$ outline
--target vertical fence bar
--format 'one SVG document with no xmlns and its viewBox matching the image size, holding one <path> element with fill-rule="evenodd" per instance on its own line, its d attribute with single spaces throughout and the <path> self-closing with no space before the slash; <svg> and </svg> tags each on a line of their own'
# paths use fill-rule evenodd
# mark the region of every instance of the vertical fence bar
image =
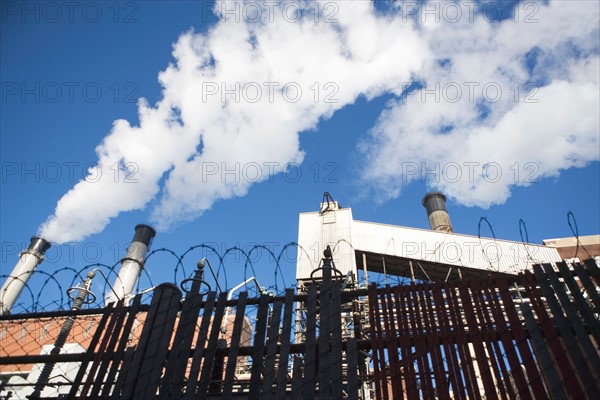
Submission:
<svg viewBox="0 0 600 400">
<path fill-rule="evenodd" d="M 595 260 L 590 258 L 585 260 L 584 263 L 589 274 L 593 277 L 596 282 L 596 284 L 600 284 L 600 269 L 598 265 Z"/>
<path fill-rule="evenodd" d="M 180 308 L 181 293 L 175 284 L 166 283 L 158 286 L 155 290 L 150 308 L 133 361 L 132 369 L 128 374 L 123 397 L 133 399 L 154 397 L 160 384 L 160 379 L 167 356 L 170 342 L 174 328 L 178 312 Z"/>
<path fill-rule="evenodd" d="M 531 305 L 523 303 L 521 307 L 525 321 L 525 325 L 531 337 L 531 342 L 540 364 L 542 374 L 546 379 L 547 387 L 551 398 L 564 399 L 568 398 L 567 394 L 564 390 L 559 371 L 556 367 L 556 361 L 551 356 L 549 350 L 546 345 L 542 332 L 536 322 L 530 306 Z"/>
<path fill-rule="evenodd" d="M 551 351 L 560 371 L 566 389 L 569 394 L 576 397 L 583 396 L 583 390 L 577 378 L 576 372 L 562 343 L 553 322 L 547 312 L 545 304 L 541 300 L 541 296 L 536 288 L 536 282 L 532 273 L 528 271 L 524 272 L 522 282 L 528 294 L 533 309 L 537 317 L 537 324 L 543 333 L 544 341 Z"/>
<path fill-rule="evenodd" d="M 421 304 L 425 321 L 426 329 L 424 333 L 427 335 L 427 341 L 431 356 L 434 376 L 436 384 L 435 388 L 435 392 L 438 397 L 446 398 L 448 396 L 449 386 L 446 376 L 446 368 L 444 367 L 443 356 L 441 352 L 441 331 L 439 322 L 440 316 L 436 316 L 431 295 L 432 289 L 432 285 L 427 283 L 420 285 L 420 294 Z"/>
<path fill-rule="evenodd" d="M 462 282 L 458 285 L 466 320 L 469 328 L 469 333 L 474 350 L 485 393 L 486 398 L 497 399 L 497 395 L 493 379 L 484 346 L 484 341 L 476 320 L 475 313 L 472 301 L 472 297 L 467 282 Z"/>
<path fill-rule="evenodd" d="M 279 332 L 281 317 L 282 305 L 282 301 L 275 301 L 273 308 L 271 321 L 269 327 L 265 361 L 265 368 L 261 393 L 261 397 L 265 397 L 272 398 L 273 394 L 273 384 L 275 380 L 275 362 L 277 351 L 277 344 L 279 337 Z"/>
<path fill-rule="evenodd" d="M 302 375 L 303 365 L 302 358 L 298 356 L 294 356 L 293 366 L 292 387 L 292 391 L 291 396 L 293 400 L 298 400 L 302 399 Z"/>
<path fill-rule="evenodd" d="M 258 399 L 260 395 L 260 386 L 262 373 L 264 366 L 264 357 L 267 317 L 269 306 L 269 297 L 266 295 L 261 295 L 259 301 L 257 313 L 257 318 L 255 326 L 255 331 L 253 341 L 253 348 L 250 386 L 248 398 L 252 400 Z"/>
<path fill-rule="evenodd" d="M 198 292 L 200 288 L 198 283 L 194 282 L 190 292 L 188 292 L 184 301 L 176 330 L 175 337 L 171 346 L 168 357 L 164 374 L 162 379 L 159 399 L 180 399 L 183 395 L 183 391 L 185 375 L 186 370 L 189 363 L 190 352 L 196 329 L 203 296 Z"/>
<path fill-rule="evenodd" d="M 113 389 L 115 379 L 120 371 L 123 358 L 124 358 L 133 325 L 138 315 L 141 302 L 142 295 L 136 295 L 133 300 L 131 306 L 127 309 L 128 317 L 121 333 L 119 343 L 115 353 L 111 360 L 111 364 L 101 396 L 102 399 L 107 399 Z"/>
<path fill-rule="evenodd" d="M 111 384 L 105 377 L 107 371 L 112 357 L 115 356 L 115 347 L 120 336 L 121 327 L 123 326 L 123 322 L 127 313 L 120 300 L 113 312 L 114 325 L 109 324 L 109 327 L 102 343 L 98 351 L 97 360 L 92 367 L 88 375 L 88 382 L 93 385 L 91 389 L 90 398 L 98 398 L 98 395 L 103 385 L 111 386 Z"/>
<path fill-rule="evenodd" d="M 598 382 L 600 378 L 598 374 L 600 371 L 600 360 L 598 356 L 597 350 L 591 342 L 588 334 L 582 320 L 586 315 L 582 312 L 580 317 L 575 306 L 569 298 L 576 298 L 578 288 L 575 286 L 575 292 L 571 291 L 570 297 L 567 295 L 566 288 L 564 284 L 560 282 L 556 273 L 549 264 L 544 264 L 542 267 L 558 299 L 566 317 L 566 321 L 572 328 L 576 336 L 575 340 L 579 345 L 586 361 L 593 376 L 594 382 Z M 600 397 L 597 387 L 594 385 L 592 393 L 588 392 L 592 397 Z M 599 325 L 596 321 L 591 320 L 590 330 L 593 332 L 594 328 L 598 329 Z M 569 275 L 567 267 L 567 272 L 563 278 L 567 282 Z M 584 307 L 582 311 L 588 307 Z"/>
<path fill-rule="evenodd" d="M 246 304 L 248 293 L 244 291 L 240 293 L 237 301 L 237 305 L 233 328 L 233 329 L 230 341 L 230 345 L 226 370 L 222 398 L 230 398 L 232 394 L 238 356 L 245 313 Z"/>
<path fill-rule="evenodd" d="M 282 334 L 280 338 L 281 346 L 279 354 L 279 365 L 277 373 L 276 398 L 279 399 L 284 399 L 287 388 L 287 381 L 289 361 L 289 356 L 291 340 L 291 334 L 292 320 L 294 301 L 294 289 L 286 289 L 285 293 L 284 314 Z"/>
<path fill-rule="evenodd" d="M 76 395 L 83 380 L 89 364 L 95 357 L 95 352 L 97 344 L 99 343 L 102 337 L 106 334 L 105 329 L 106 324 L 111 316 L 113 311 L 113 305 L 111 304 L 105 308 L 94 335 L 87 349 L 85 358 L 81 365 L 75 378 L 74 382 L 68 395 L 68 400 L 75 399 Z"/>
<path fill-rule="evenodd" d="M 425 334 L 424 322 L 421 316 L 421 310 L 419 304 L 419 298 L 418 285 L 411 283 L 409 292 L 410 296 L 408 298 L 410 302 L 407 309 L 410 323 L 409 333 L 414 343 L 415 351 L 415 356 L 419 370 L 418 375 L 418 380 L 422 394 L 422 398 L 431 399 L 435 397 L 433 380 L 431 372 L 432 368 L 429 362 L 429 351 L 427 343 L 427 338 Z"/>
<path fill-rule="evenodd" d="M 404 373 L 404 383 L 406 395 L 407 398 L 419 398 L 416 373 L 414 365 L 414 358 L 412 348 L 412 342 L 408 320 L 406 297 L 410 289 L 406 286 L 398 286 L 394 291 L 396 307 L 399 318 L 399 329 L 398 334 L 400 342 L 400 347 L 402 355 L 402 362 Z"/>
<path fill-rule="evenodd" d="M 212 321 L 212 325 L 209 339 L 203 362 L 202 370 L 197 390 L 195 394 L 195 399 L 204 399 L 208 390 L 214 362 L 219 340 L 219 336 L 221 335 L 221 326 L 225 309 L 225 305 L 227 300 L 227 292 L 222 292 L 219 296 L 214 317 Z"/>
<path fill-rule="evenodd" d="M 132 346 L 127 348 L 123 357 L 122 368 L 117 377 L 114 387 L 112 395 L 110 397 L 111 400 L 121 400 L 122 398 L 121 393 L 123 389 L 127 376 L 132 364 L 135 353 L 135 347 Z"/>
<path fill-rule="evenodd" d="M 383 369 L 381 364 L 385 365 L 385 358 L 379 353 L 382 351 L 383 345 L 381 342 L 381 329 L 379 315 L 379 302 L 376 284 L 370 285 L 368 290 L 369 306 L 369 314 L 371 337 L 372 359 L 374 371 L 374 382 L 376 394 L 376 398 L 380 399 L 384 398 L 383 396 L 384 388 L 386 392 L 387 397 L 387 386 L 385 383 L 385 366 Z"/>
<path fill-rule="evenodd" d="M 356 338 L 349 338 L 347 342 L 346 355 L 348 372 L 347 373 L 347 384 L 348 400 L 358 400 L 359 388 L 357 372 L 358 370 L 357 345 L 357 341 Z"/>
<path fill-rule="evenodd" d="M 428 344 L 428 338 L 426 332 L 426 321 L 422 317 L 424 310 L 420 304 L 421 297 L 420 290 L 421 284 L 416 284 L 412 283 L 410 289 L 410 297 L 411 303 L 408 309 L 411 323 L 411 336 L 414 342 L 416 351 L 415 354 L 419 368 L 419 380 L 421 388 L 423 394 L 423 398 L 432 399 L 435 397 L 435 392 L 432 371 L 433 369 L 429 362 L 429 354 L 430 350 Z"/>
<path fill-rule="evenodd" d="M 452 324 L 455 330 L 455 338 L 458 352 L 461 360 L 460 365 L 465 378 L 465 382 L 469 399 L 480 399 L 481 397 L 478 388 L 477 377 L 474 368 L 474 360 L 472 359 L 469 347 L 469 339 L 465 330 L 466 322 L 463 318 L 461 312 L 462 308 L 459 300 L 458 289 L 455 284 L 445 284 L 444 287 L 446 293 L 451 316 L 452 320 Z"/>
<path fill-rule="evenodd" d="M 597 285 L 593 283 L 589 272 L 591 263 L 585 263 L 586 268 L 581 264 L 578 263 L 574 265 L 575 271 L 586 291 L 586 292 L 593 303 L 596 309 L 596 310 L 600 310 L 600 296 L 596 289 Z M 596 282 L 600 284 L 600 280 Z"/>
<path fill-rule="evenodd" d="M 441 339 L 442 335 L 442 328 L 443 322 L 440 321 L 445 319 L 445 315 L 439 315 L 434 307 L 435 303 L 433 299 L 433 293 L 434 287 L 429 284 L 423 284 L 421 292 L 421 299 L 426 311 L 425 315 L 428 334 L 428 343 L 431 350 L 431 356 L 433 364 L 433 371 L 436 382 L 436 394 L 443 399 L 449 398 L 449 382 L 446 376 L 446 369 L 444 366 L 444 357 L 442 353 L 443 344 Z"/>
<path fill-rule="evenodd" d="M 577 310 L 581 315 L 588 328 L 589 328 L 596 342 L 600 344 L 600 325 L 594 316 L 593 310 L 586 301 L 580 287 L 575 280 L 573 276 L 573 273 L 569 268 L 565 262 L 559 262 L 557 265 L 561 274 L 561 275 L 568 287 L 574 302 Z"/>
<path fill-rule="evenodd" d="M 558 278 L 549 264 L 534 266 L 534 274 L 542 292 L 546 297 L 546 301 L 552 311 L 556 323 L 556 327 L 560 332 L 567 351 L 580 378 L 582 385 L 590 398 L 600 398 L 600 392 L 596 385 L 598 376 L 596 372 L 600 370 L 600 363 L 597 357 L 597 353 L 590 341 L 588 335 L 585 331 L 564 290 L 564 286 L 559 282 Z"/>
<path fill-rule="evenodd" d="M 394 322 L 395 321 L 397 310 L 395 314 L 392 299 L 392 288 L 387 284 L 385 289 L 380 291 L 381 305 L 382 313 L 384 317 L 385 337 L 385 342 L 388 352 L 388 361 L 390 366 L 390 370 L 392 393 L 394 397 L 402 395 L 402 380 L 398 355 L 398 342 L 397 338 L 398 332 L 395 327 Z"/>
<path fill-rule="evenodd" d="M 524 399 L 531 399 L 529 388 L 524 375 L 513 344 L 511 336 L 506 324 L 506 317 L 502 311 L 502 307 L 499 301 L 499 294 L 495 292 L 498 285 L 494 280 L 492 285 L 484 288 L 486 298 L 489 303 L 490 312 L 488 322 L 490 329 L 495 329 L 498 339 L 496 343 L 499 357 L 498 361 L 503 368 L 504 366 L 501 351 L 498 347 L 498 341 L 502 345 L 502 349 L 506 355 L 506 358 L 510 371 L 506 371 L 506 368 L 502 369 L 505 379 L 508 394 L 511 399 L 519 398 Z M 511 375 L 514 381 L 514 388 L 510 379 Z"/>
<path fill-rule="evenodd" d="M 444 299 L 444 290 L 440 282 L 433 284 L 432 293 L 437 315 L 437 320 L 439 325 L 442 344 L 447 365 L 448 365 L 449 383 L 452 388 L 452 395 L 459 400 L 464 398 L 465 389 L 460 371 L 460 366 L 458 360 L 458 355 L 454 345 L 449 313 L 446 309 L 446 303 Z"/>
<path fill-rule="evenodd" d="M 478 281 L 471 281 L 468 284 L 472 297 L 476 320 L 479 322 L 481 336 L 483 339 L 483 345 L 489 368 L 491 372 L 492 378 L 497 390 L 496 395 L 505 400 L 507 395 L 506 390 L 507 383 L 502 377 L 508 377 L 498 344 L 498 337 L 497 333 L 492 327 L 488 318 L 488 313 L 485 296 L 483 292 L 483 285 Z"/>
<path fill-rule="evenodd" d="M 525 330 L 509 291 L 507 283 L 502 280 L 498 280 L 497 283 L 500 297 L 504 306 L 504 314 L 497 319 L 506 317 L 508 323 L 507 328 L 515 341 L 521 359 L 521 363 L 525 368 L 528 382 L 526 386 L 530 387 L 535 398 L 544 398 L 548 396 L 539 370 L 533 354 L 530 348 Z M 529 394 L 529 388 L 520 388 L 518 393 L 522 393 L 526 389 Z M 508 346 L 511 350 L 514 346 Z"/>
<path fill-rule="evenodd" d="M 339 282 L 334 282 L 331 288 L 330 319 L 330 334 L 331 346 L 330 353 L 331 385 L 330 387 L 332 399 L 342 399 L 343 393 L 342 356 L 343 358 L 342 347 L 342 333 L 341 320 L 342 316 L 341 299 L 341 286 Z"/>
<path fill-rule="evenodd" d="M 332 373 L 330 365 L 331 361 L 331 353 L 330 349 L 331 341 L 331 317 L 331 290 L 332 286 L 331 279 L 326 278 L 325 274 L 328 270 L 331 273 L 329 268 L 324 268 L 324 278 L 321 284 L 319 296 L 319 314 L 320 318 L 319 325 L 318 352 L 318 381 L 319 385 L 318 388 L 319 398 L 329 398 L 330 396 L 331 373 Z"/>
<path fill-rule="evenodd" d="M 302 391 L 304 399 L 313 399 L 315 391 L 316 357 L 316 324 L 317 302 L 317 289 L 315 284 L 311 284 L 308 288 L 306 307 L 307 319 L 307 323 L 305 347 L 304 375 L 302 385 Z"/>
<path fill-rule="evenodd" d="M 201 323 L 196 341 L 191 365 L 187 383 L 185 389 L 185 394 L 184 399 L 193 399 L 197 386 L 202 360 L 205 353 L 205 345 L 208 334 L 216 297 L 216 292 L 209 291 L 204 306 Z"/>
</svg>

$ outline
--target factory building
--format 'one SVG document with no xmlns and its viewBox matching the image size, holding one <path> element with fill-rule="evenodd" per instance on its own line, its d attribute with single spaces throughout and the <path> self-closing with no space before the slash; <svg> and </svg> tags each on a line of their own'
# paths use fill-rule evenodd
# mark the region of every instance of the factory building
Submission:
<svg viewBox="0 0 600 400">
<path fill-rule="evenodd" d="M 101 309 L 85 307 L 93 295 L 92 284 L 96 271 L 90 271 L 84 281 L 70 289 L 71 310 L 37 313 L 11 314 L 11 309 L 51 243 L 34 236 L 0 291 L 0 399 L 51 398 L 179 399 L 184 398 L 327 398 L 370 399 L 405 398 L 531 398 L 571 396 L 594 399 L 600 392 L 600 325 L 596 317 L 600 311 L 600 270 L 595 259 L 599 236 L 548 240 L 540 245 L 454 233 L 444 194 L 433 192 L 421 199 L 431 230 L 354 220 L 351 208 L 343 207 L 326 192 L 317 210 L 299 214 L 296 288 L 288 288 L 283 295 L 267 292 L 253 277 L 231 288 L 214 290 L 206 284 L 205 271 L 213 269 L 207 259 L 200 262 L 193 276 L 182 282 L 162 284 L 141 295 L 134 291 L 156 231 L 147 225 L 139 225 Z M 402 284 L 377 286 L 375 276 L 403 277 Z M 253 280 L 259 296 L 250 298 L 242 289 Z"/>
<path fill-rule="evenodd" d="M 343 208 L 326 193 L 319 212 L 300 213 L 298 243 L 304 251 L 300 252 L 296 277 L 299 282 L 309 279 L 320 259 L 320 253 L 328 244 L 333 250 L 336 264 L 342 273 L 357 276 L 358 270 L 362 270 L 367 278 L 369 271 L 391 275 L 407 277 L 413 280 L 429 280 L 478 279 L 491 276 L 502 277 L 509 280 L 535 264 L 562 261 L 558 249 L 548 246 L 458 234 L 453 232 L 446 206 L 446 199 L 443 194 L 435 192 L 426 195 L 422 200 L 432 229 L 428 230 L 354 220 L 351 208 Z"/>
<path fill-rule="evenodd" d="M 549 247 L 556 248 L 561 259 L 577 259 L 596 258 L 600 256 L 600 235 L 587 235 L 589 236 L 572 237 L 549 239 L 543 240 L 543 244 Z"/>
</svg>

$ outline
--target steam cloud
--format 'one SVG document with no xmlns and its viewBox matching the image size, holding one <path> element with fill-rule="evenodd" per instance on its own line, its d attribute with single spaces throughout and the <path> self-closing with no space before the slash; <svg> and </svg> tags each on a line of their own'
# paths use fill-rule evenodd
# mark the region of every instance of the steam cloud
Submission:
<svg viewBox="0 0 600 400">
<path fill-rule="evenodd" d="M 434 55 L 418 75 L 427 88 L 411 91 L 406 98 L 392 101 L 368 136 L 359 146 L 367 160 L 362 179 L 379 193 L 382 201 L 399 196 L 403 186 L 414 180 L 426 180 L 431 187 L 443 192 L 463 205 L 485 207 L 506 202 L 513 186 L 527 186 L 542 178 L 558 176 L 561 170 L 583 166 L 600 158 L 599 45 L 599 3 L 555 1 L 546 6 L 528 1 L 524 8 L 536 4 L 534 17 L 527 21 L 521 7 L 520 20 L 510 18 L 500 23 L 489 23 L 481 16 L 471 23 L 466 19 L 450 24 L 422 24 L 422 37 L 426 39 Z"/>
<path fill-rule="evenodd" d="M 152 199 L 158 199 L 151 216 L 159 231 L 198 217 L 218 200 L 246 195 L 251 185 L 283 170 L 288 163 L 301 163 L 304 155 L 299 146 L 299 133 L 316 127 L 319 121 L 327 118 L 362 95 L 370 99 L 390 92 L 396 96 L 359 147 L 365 158 L 362 181 L 389 199 L 400 194 L 402 186 L 419 177 L 403 168 L 410 163 L 497 163 L 503 170 L 502 178 L 492 183 L 484 179 L 432 179 L 431 184 L 464 204 L 485 206 L 506 201 L 512 185 L 530 184 L 524 180 L 514 180 L 505 172 L 516 163 L 535 163 L 539 177 L 557 175 L 562 168 L 580 167 L 600 157 L 598 146 L 598 3 L 587 1 L 571 7 L 567 1 L 541 5 L 537 24 L 522 24 L 510 20 L 492 24 L 480 17 L 453 23 L 419 22 L 419 15 L 408 17 L 398 1 L 388 13 L 377 12 L 368 1 L 302 2 L 309 9 L 320 7 L 319 19 L 309 12 L 298 21 L 291 21 L 282 1 L 262 11 L 260 21 L 227 14 L 205 35 L 187 31 L 173 46 L 174 63 L 158 75 L 164 97 L 153 107 L 142 99 L 139 103 L 140 126 L 132 126 L 125 120 L 116 120 L 110 133 L 97 148 L 98 165 L 59 200 L 54 214 L 40 227 L 40 235 L 54 242 L 76 241 L 100 231 L 121 212 L 145 208 Z M 516 102 L 512 93 L 505 92 L 497 102 L 484 102 L 481 89 L 472 100 L 465 93 L 455 102 L 422 99 L 419 92 L 400 97 L 414 77 L 430 86 L 438 82 L 497 82 L 504 90 L 515 82 L 535 81 L 544 86 L 534 95 L 538 102 L 530 105 L 522 100 L 532 95 L 522 88 Z M 253 179 L 226 179 L 214 168 L 234 170 L 247 167 Z M 111 169 L 120 164 L 123 175 L 136 183 L 103 172 Z M 230 1 L 218 2 L 214 10 L 235 9 Z M 535 51 L 537 62 L 525 62 Z"/>
<path fill-rule="evenodd" d="M 206 34 L 188 32 L 182 35 L 174 46 L 175 62 L 158 76 L 163 89 L 163 99 L 153 108 L 142 99 L 139 104 L 140 126 L 136 127 L 123 120 L 116 121 L 111 132 L 96 149 L 99 158 L 97 170 L 90 170 L 91 179 L 79 181 L 58 203 L 55 212 L 41 228 L 41 236 L 56 242 L 79 240 L 88 235 L 99 232 L 120 212 L 144 208 L 156 195 L 161 197 L 151 214 L 158 230 L 168 229 L 179 222 L 194 219 L 218 200 L 245 195 L 252 183 L 268 179 L 270 174 L 280 172 L 289 162 L 300 163 L 304 155 L 299 146 L 299 132 L 315 128 L 320 118 L 328 118 L 337 110 L 355 101 L 360 94 L 371 98 L 390 91 L 399 94 L 413 72 L 422 68 L 427 55 L 426 44 L 410 23 L 403 22 L 399 15 L 391 17 L 376 14 L 368 1 L 351 2 L 306 3 L 306 9 L 321 7 L 315 22 L 315 13 L 309 13 L 300 21 L 290 18 L 283 2 L 273 10 L 264 9 L 261 21 L 223 13 L 221 21 Z M 222 173 L 214 173 L 214 168 L 234 170 L 236 165 L 253 167 L 251 179 L 222 179 Z M 136 165 L 135 184 L 114 179 L 114 174 L 98 173 L 113 168 L 116 162 L 127 176 L 127 166 Z M 216 10 L 235 10 L 230 1 L 225 7 L 217 1 Z M 222 89 L 235 91 L 237 82 L 239 99 Z M 159 183 L 165 175 L 167 180 L 161 190 Z M 256 86 L 260 87 L 263 95 L 257 96 Z M 328 21 L 326 15 L 340 22 Z"/>
</svg>

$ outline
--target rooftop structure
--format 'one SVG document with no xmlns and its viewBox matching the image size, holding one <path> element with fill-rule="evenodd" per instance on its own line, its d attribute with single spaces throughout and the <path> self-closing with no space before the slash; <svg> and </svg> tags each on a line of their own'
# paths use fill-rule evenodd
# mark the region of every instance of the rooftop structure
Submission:
<svg viewBox="0 0 600 400">
<path fill-rule="evenodd" d="M 423 200 L 433 230 L 429 230 L 354 220 L 351 208 L 342 208 L 326 194 L 328 201 L 321 203 L 320 211 L 300 213 L 298 242 L 300 246 L 296 277 L 300 282 L 310 279 L 319 262 L 321 253 L 328 245 L 332 248 L 335 265 L 344 274 L 351 273 L 357 276 L 357 267 L 364 270 L 422 280 L 443 280 L 469 278 L 481 279 L 492 275 L 511 280 L 519 273 L 531 268 L 533 264 L 557 262 L 563 260 L 555 247 L 453 233 L 446 209 L 444 196 L 438 193 L 429 193 Z"/>
</svg>

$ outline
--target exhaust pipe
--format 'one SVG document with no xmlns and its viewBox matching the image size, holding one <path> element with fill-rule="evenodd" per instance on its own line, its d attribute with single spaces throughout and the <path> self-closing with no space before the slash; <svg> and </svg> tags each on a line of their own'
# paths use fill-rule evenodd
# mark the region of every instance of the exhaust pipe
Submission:
<svg viewBox="0 0 600 400">
<path fill-rule="evenodd" d="M 51 247 L 51 243 L 40 237 L 32 237 L 28 248 L 21 253 L 19 259 L 12 272 L 0 290 L 0 315 L 8 315 L 31 275 L 39 264 L 43 261 L 45 252 Z"/>
<path fill-rule="evenodd" d="M 157 232 L 150 226 L 144 224 L 140 224 L 135 227 L 135 233 L 126 255 L 121 261 L 121 267 L 113 285 L 114 293 L 109 293 L 104 300 L 106 304 L 120 300 L 132 294 L 143 268 L 145 258 L 152 241 Z"/>
<path fill-rule="evenodd" d="M 431 229 L 436 232 L 451 233 L 453 231 L 449 215 L 446 208 L 446 198 L 442 193 L 436 192 L 429 192 L 422 200 L 422 204 L 426 209 Z"/>
</svg>

